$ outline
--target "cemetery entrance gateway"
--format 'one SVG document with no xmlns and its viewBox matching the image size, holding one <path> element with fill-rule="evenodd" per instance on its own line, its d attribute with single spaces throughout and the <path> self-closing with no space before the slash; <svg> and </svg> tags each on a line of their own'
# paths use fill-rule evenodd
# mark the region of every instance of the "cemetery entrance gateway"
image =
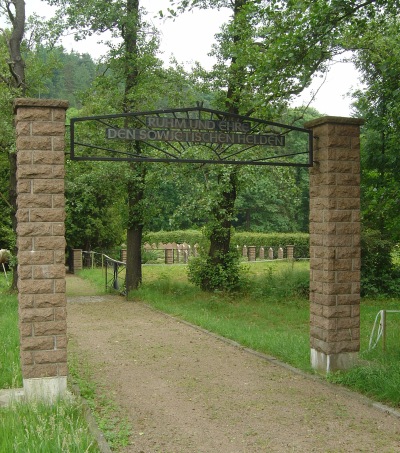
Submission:
<svg viewBox="0 0 400 453">
<path fill-rule="evenodd" d="M 311 362 L 315 369 L 325 372 L 351 367 L 359 354 L 360 259 L 360 183 L 359 130 L 362 120 L 346 118 L 324 117 L 306 124 L 305 129 L 198 107 L 189 109 L 177 109 L 71 119 L 71 158 L 77 160 L 196 163 L 243 165 L 273 165 L 311 167 L 310 172 L 310 291 L 311 313 Z M 66 333 L 64 247 L 64 140 L 66 103 L 61 101 L 29 99 L 17 99 L 15 103 L 17 138 L 18 233 L 19 289 L 22 370 L 25 392 L 45 397 L 61 395 L 66 388 Z M 138 140 L 144 141 L 143 152 L 137 155 L 127 143 Z M 317 147 L 313 153 L 313 137 Z"/>
</svg>

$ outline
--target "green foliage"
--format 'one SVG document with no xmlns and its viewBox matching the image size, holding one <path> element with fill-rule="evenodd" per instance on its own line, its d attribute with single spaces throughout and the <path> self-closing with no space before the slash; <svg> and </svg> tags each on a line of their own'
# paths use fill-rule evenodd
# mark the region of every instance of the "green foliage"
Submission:
<svg viewBox="0 0 400 453">
<path fill-rule="evenodd" d="M 192 246 L 201 242 L 202 238 L 202 232 L 199 230 L 178 230 L 176 231 L 165 231 L 151 232 L 147 232 L 143 240 L 151 244 L 154 243 L 158 244 L 161 243 L 171 243 L 175 242 L 180 244 L 182 243 L 186 243 Z"/>
<path fill-rule="evenodd" d="M 68 161 L 66 168 L 66 232 L 67 246 L 75 248 L 81 248 L 86 251 L 107 249 L 112 246 L 120 245 L 122 241 L 125 222 L 123 213 L 124 189 L 120 166 L 106 163 L 79 163 Z M 109 184 L 105 183 L 108 179 L 113 182 Z"/>
<path fill-rule="evenodd" d="M 253 289 L 254 294 L 258 293 L 260 297 L 272 297 L 278 300 L 286 300 L 289 298 L 309 298 L 310 275 L 309 268 L 298 264 L 293 261 L 285 266 L 275 263 L 269 265 L 265 269 L 265 275 L 261 275 L 258 279 L 257 285 Z"/>
<path fill-rule="evenodd" d="M 362 252 L 361 259 L 361 289 L 362 295 L 367 295 L 400 294 L 400 274 L 399 269 L 394 268 L 392 257 L 393 244 L 389 240 L 385 239 L 379 231 L 375 230 L 364 230 L 361 239 L 361 248 Z"/>
<path fill-rule="evenodd" d="M 240 256 L 236 250 L 233 250 L 222 256 L 218 254 L 218 263 L 208 255 L 202 254 L 198 257 L 193 258 L 189 261 L 188 272 L 189 281 L 202 289 L 202 290 L 211 292 L 216 291 L 224 291 L 231 292 L 238 291 L 243 285 L 243 278 L 242 274 L 243 270 L 240 265 Z"/>
<path fill-rule="evenodd" d="M 32 85 L 30 93 L 32 97 L 56 99 L 64 99 L 69 101 L 71 107 L 81 107 L 81 98 L 85 90 L 89 88 L 97 75 L 103 68 L 95 63 L 90 55 L 86 53 L 68 52 L 62 47 L 58 46 L 54 47 L 46 47 L 39 44 L 35 49 L 27 54 L 27 64 L 30 69 L 28 73 L 28 85 Z M 30 84 L 29 80 L 37 82 Z"/>
<path fill-rule="evenodd" d="M 400 169 L 400 159 L 398 149 L 398 145 L 400 137 L 400 127 L 398 119 L 400 114 L 400 55 L 399 50 L 400 44 L 399 19 L 397 15 L 384 17 L 369 22 L 360 38 L 349 38 L 349 42 L 352 48 L 357 50 L 354 58 L 356 66 L 361 74 L 361 80 L 365 88 L 355 94 L 356 101 L 355 105 L 357 113 L 366 120 L 362 130 L 361 150 L 362 176 L 361 182 L 362 190 L 362 201 L 363 223 L 366 228 L 379 229 L 383 235 L 390 237 L 393 242 L 398 242 L 400 238 L 399 228 L 400 184 L 398 176 Z"/>
</svg>

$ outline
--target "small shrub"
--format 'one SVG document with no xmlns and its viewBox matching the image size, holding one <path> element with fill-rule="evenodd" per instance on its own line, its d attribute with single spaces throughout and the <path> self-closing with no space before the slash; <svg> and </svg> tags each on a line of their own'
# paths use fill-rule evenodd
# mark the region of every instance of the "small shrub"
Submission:
<svg viewBox="0 0 400 453">
<path fill-rule="evenodd" d="M 223 291 L 232 292 L 240 289 L 243 282 L 241 276 L 242 272 L 240 262 L 240 257 L 236 250 L 232 250 L 227 254 L 220 258 L 219 263 L 216 264 L 212 258 L 204 254 L 190 260 L 188 268 L 188 280 L 205 291 Z"/>
</svg>

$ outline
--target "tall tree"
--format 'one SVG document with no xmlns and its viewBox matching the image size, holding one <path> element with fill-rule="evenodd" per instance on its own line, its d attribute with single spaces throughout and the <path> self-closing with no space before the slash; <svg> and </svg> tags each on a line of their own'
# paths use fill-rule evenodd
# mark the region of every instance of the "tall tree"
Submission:
<svg viewBox="0 0 400 453">
<path fill-rule="evenodd" d="M 171 0 L 172 7 L 170 11 L 172 15 L 189 9 L 202 8 L 208 9 L 229 8 L 232 13 L 229 22 L 222 27 L 213 50 L 217 61 L 210 73 L 206 73 L 206 78 L 219 93 L 216 106 L 235 114 L 254 115 L 267 120 L 277 119 L 294 95 L 301 93 L 311 82 L 316 73 L 325 71 L 327 62 L 335 55 L 344 51 L 340 41 L 349 25 L 361 27 L 365 21 L 374 15 L 377 6 L 385 6 L 388 2 L 371 0 L 350 2 L 339 0 L 333 2 L 321 0 L 316 1 L 244 0 Z M 225 261 L 229 267 L 229 255 L 230 229 L 232 223 L 235 202 L 238 192 L 238 169 L 228 169 L 218 174 L 218 179 L 221 183 L 221 190 L 215 200 L 213 222 L 209 230 L 210 246 L 209 253 L 210 265 L 220 270 Z M 201 285 L 204 289 L 210 289 L 207 274 Z"/>
<path fill-rule="evenodd" d="M 25 96 L 26 90 L 25 63 L 22 54 L 21 48 L 24 36 L 26 23 L 25 10 L 25 4 L 24 0 L 15 0 L 11 1 L 0 1 L 0 11 L 4 12 L 11 25 L 11 32 L 8 30 L 3 30 L 3 38 L 7 44 L 9 57 L 8 65 L 10 76 L 2 75 L 2 81 L 7 85 L 14 95 Z M 17 210 L 16 175 L 17 164 L 15 151 L 11 145 L 8 150 L 10 169 L 10 174 L 9 196 L 12 209 L 11 215 L 13 229 L 15 233 L 17 226 L 16 213 Z M 17 269 L 15 266 L 13 274 L 13 280 L 12 285 L 13 289 L 17 289 L 17 282 L 18 276 Z M 13 252 L 16 257 L 17 254 L 17 244 L 15 243 Z"/>
<path fill-rule="evenodd" d="M 358 113 L 365 119 L 361 147 L 362 169 L 362 200 L 363 222 L 366 227 L 380 230 L 382 236 L 395 242 L 400 240 L 399 224 L 400 190 L 400 181 L 398 177 L 400 169 L 400 156 L 399 151 L 400 129 L 400 55 L 399 48 L 400 42 L 399 21 L 398 14 L 391 17 L 379 18 L 369 23 L 362 37 L 356 41 L 352 37 L 347 41 L 355 51 L 354 61 L 360 73 L 364 88 L 355 95 L 356 101 L 355 106 Z"/>
</svg>

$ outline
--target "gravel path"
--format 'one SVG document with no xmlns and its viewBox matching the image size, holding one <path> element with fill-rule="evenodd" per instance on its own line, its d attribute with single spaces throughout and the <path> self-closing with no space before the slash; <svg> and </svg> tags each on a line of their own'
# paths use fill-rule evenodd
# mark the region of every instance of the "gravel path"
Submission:
<svg viewBox="0 0 400 453">
<path fill-rule="evenodd" d="M 237 346 L 139 303 L 128 302 L 117 296 L 73 296 L 68 296 L 68 335 L 75 350 L 89 361 L 95 371 L 95 380 L 103 385 L 130 419 L 133 432 L 130 446 L 123 451 L 139 453 L 242 453 L 273 452 L 400 452 L 400 419 L 378 408 L 365 398 L 284 366 L 277 362 L 249 352 Z M 71 288 L 76 277 L 69 277 L 66 284 Z"/>
</svg>

